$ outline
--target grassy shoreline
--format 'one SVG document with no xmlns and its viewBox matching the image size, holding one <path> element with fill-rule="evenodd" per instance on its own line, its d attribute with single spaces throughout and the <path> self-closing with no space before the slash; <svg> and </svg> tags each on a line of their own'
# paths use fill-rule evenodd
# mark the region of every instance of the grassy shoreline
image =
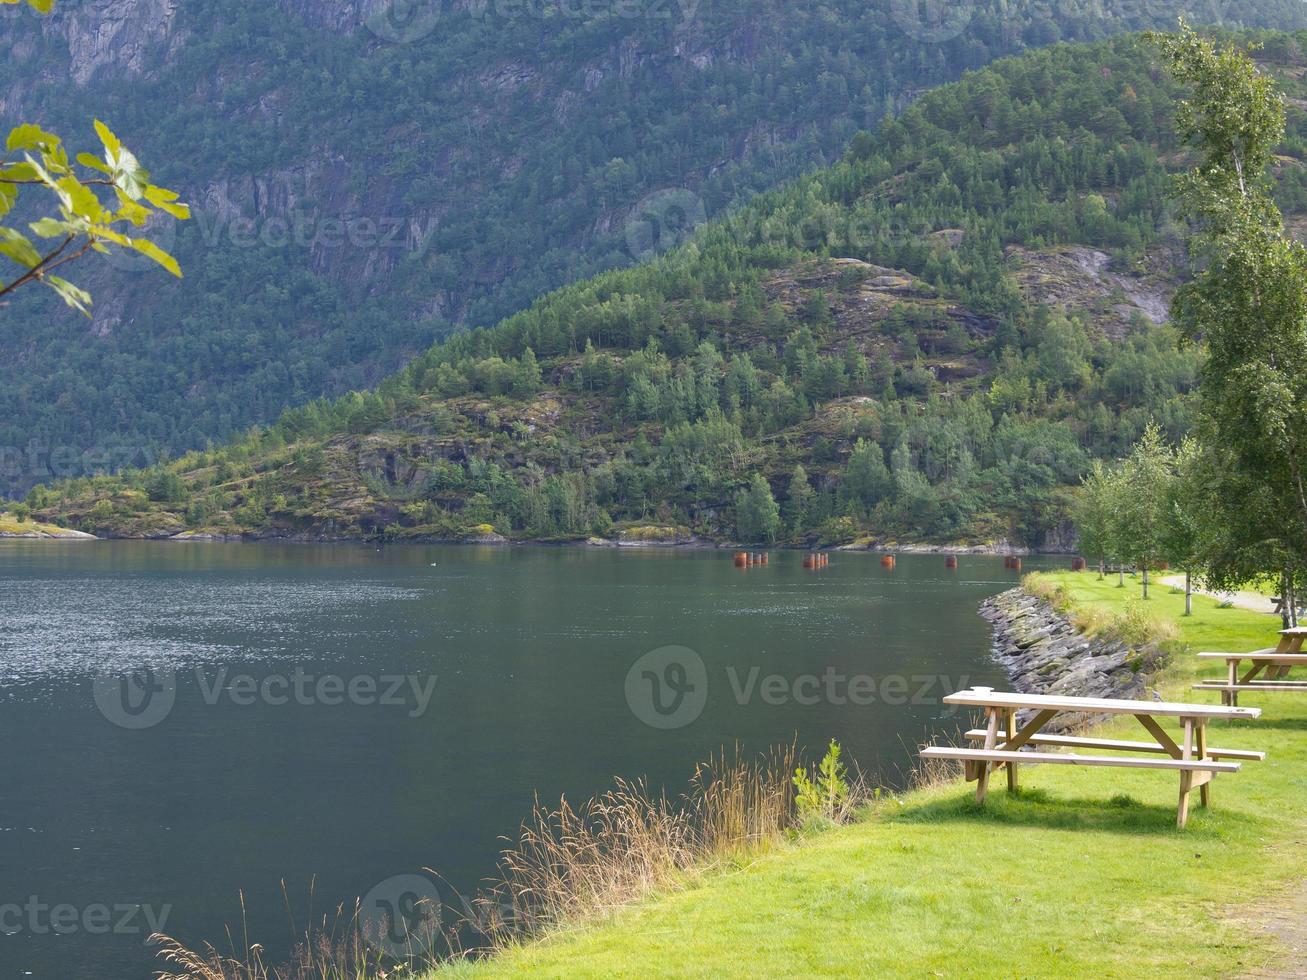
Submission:
<svg viewBox="0 0 1307 980">
<path fill-rule="evenodd" d="M 988 976 L 1085 974 L 1116 976 L 1240 975 L 1259 971 L 1285 956 L 1283 941 L 1258 927 L 1264 908 L 1292 900 L 1287 889 L 1307 874 L 1307 852 L 1300 846 L 1307 824 L 1307 696 L 1283 693 L 1246 697 L 1265 712 L 1259 722 L 1213 725 L 1212 740 L 1227 746 L 1265 749 L 1269 759 L 1215 781 L 1212 811 L 1195 808 L 1187 831 L 1174 830 L 1176 780 L 1169 774 L 1135 770 L 1029 766 L 1022 774 L 1023 792 L 1015 798 L 996 791 L 983 809 L 972 804 L 970 788 L 954 782 L 884 799 L 858 822 L 784 843 L 736 865 L 689 876 L 683 886 L 616 910 L 602 922 L 575 925 L 481 962 L 453 964 L 430 976 L 721 975 L 850 975 L 877 971 L 905 975 Z M 1268 645 L 1279 623 L 1272 617 L 1195 596 L 1193 617 L 1183 618 L 1183 596 L 1161 587 L 1143 604 L 1132 581 L 1123 589 L 1088 572 L 1040 575 L 1038 583 L 1057 589 L 1073 614 L 1101 618 L 1143 608 L 1150 617 L 1175 624 L 1179 653 L 1154 683 L 1166 700 L 1212 700 L 1189 687 L 1200 673 L 1196 649 L 1248 649 Z M 1104 726 L 1108 736 L 1138 738 L 1132 719 Z M 1220 664 L 1200 671 L 1213 676 Z"/>
</svg>

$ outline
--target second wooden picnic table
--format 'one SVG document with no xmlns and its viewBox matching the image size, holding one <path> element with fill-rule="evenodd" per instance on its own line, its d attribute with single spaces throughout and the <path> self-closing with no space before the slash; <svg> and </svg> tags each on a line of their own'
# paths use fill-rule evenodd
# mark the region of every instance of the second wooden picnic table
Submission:
<svg viewBox="0 0 1307 980">
<path fill-rule="evenodd" d="M 1307 636 L 1307 627 L 1294 627 L 1279 631 L 1280 639 L 1276 646 L 1244 653 L 1226 652 L 1201 652 L 1196 655 L 1203 659 L 1220 659 L 1226 661 L 1227 671 L 1225 680 L 1207 679 L 1194 685 L 1195 689 L 1220 691 L 1222 704 L 1237 707 L 1239 692 L 1244 691 L 1307 691 L 1307 680 L 1288 680 L 1287 675 L 1294 666 L 1307 666 L 1307 655 L 1302 652 L 1303 643 Z M 1246 660 L 1250 668 L 1241 674 L 1241 664 Z"/>
<path fill-rule="evenodd" d="M 932 746 L 922 750 L 922 757 L 964 761 L 967 779 L 977 781 L 976 801 L 984 801 L 991 771 L 1006 767 L 1009 791 L 1017 789 L 1018 764 L 1043 763 L 1169 769 L 1181 772 L 1176 824 L 1183 828 L 1187 822 L 1190 792 L 1199 788 L 1202 806 L 1210 806 L 1210 782 L 1217 773 L 1238 771 L 1240 760 L 1264 760 L 1264 752 L 1209 747 L 1206 726 L 1210 720 L 1256 719 L 1261 709 L 1153 701 L 1073 697 L 997 692 L 982 687 L 946 695 L 944 703 L 980 709 L 985 716 L 985 728 L 967 732 L 967 739 L 984 742 L 982 748 L 953 748 Z M 1132 715 L 1152 737 L 1153 741 L 1128 741 L 1085 737 L 1040 731 L 1061 713 Z M 1159 754 L 1168 758 L 1147 759 L 1121 755 L 1080 755 L 1068 753 L 1019 751 L 1027 745 L 1076 747 L 1123 752 Z M 1159 717 L 1179 719 L 1181 728 L 1177 742 L 1158 721 Z M 1018 712 L 1033 713 L 1018 727 Z"/>
</svg>

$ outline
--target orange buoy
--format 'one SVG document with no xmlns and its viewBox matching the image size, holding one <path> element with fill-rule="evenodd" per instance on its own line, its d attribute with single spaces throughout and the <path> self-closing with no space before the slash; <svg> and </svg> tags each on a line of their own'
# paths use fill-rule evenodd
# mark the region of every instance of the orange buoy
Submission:
<svg viewBox="0 0 1307 980">
<path fill-rule="evenodd" d="M 958 560 L 956 556 L 950 555 L 945 557 L 945 565 L 946 569 L 956 569 L 958 566 Z"/>
<path fill-rule="evenodd" d="M 888 569 L 893 569 L 895 566 L 895 556 L 891 555 L 883 555 L 881 558 L 881 567 Z"/>
<path fill-rule="evenodd" d="M 766 565 L 769 563 L 769 553 L 761 553 L 761 564 Z"/>
<path fill-rule="evenodd" d="M 1013 566 L 1014 557 L 1010 555 L 1004 555 L 1004 569 L 1011 569 Z"/>
<path fill-rule="evenodd" d="M 814 567 L 814 561 L 812 555 L 805 555 L 802 561 L 802 568 L 809 569 Z"/>
<path fill-rule="evenodd" d="M 1015 556 L 1011 558 L 1011 568 L 1016 571 L 1020 571 L 1022 567 L 1022 562 L 1021 558 Z"/>
<path fill-rule="evenodd" d="M 747 557 L 746 553 L 740 552 L 734 555 L 734 565 L 737 567 L 745 567 L 747 564 Z"/>
</svg>

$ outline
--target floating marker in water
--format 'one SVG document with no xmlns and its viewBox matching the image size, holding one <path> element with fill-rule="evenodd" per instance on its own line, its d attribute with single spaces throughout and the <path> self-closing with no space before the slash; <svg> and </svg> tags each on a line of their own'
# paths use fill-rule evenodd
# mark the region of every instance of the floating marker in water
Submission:
<svg viewBox="0 0 1307 980">
<path fill-rule="evenodd" d="M 958 565 L 958 560 L 956 556 L 950 555 L 945 557 L 945 565 L 946 569 L 957 569 Z"/>
<path fill-rule="evenodd" d="M 881 558 L 881 567 L 892 570 L 895 566 L 895 555 L 883 555 Z"/>
</svg>

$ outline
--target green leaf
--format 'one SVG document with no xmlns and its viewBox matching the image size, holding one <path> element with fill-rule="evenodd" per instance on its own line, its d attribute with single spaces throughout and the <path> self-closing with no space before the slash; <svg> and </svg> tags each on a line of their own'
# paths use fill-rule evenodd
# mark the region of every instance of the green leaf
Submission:
<svg viewBox="0 0 1307 980">
<path fill-rule="evenodd" d="M 131 199 L 121 189 L 116 189 L 121 205 L 116 214 L 115 220 L 126 220 L 139 227 L 145 224 L 151 213 L 149 209 Z"/>
<path fill-rule="evenodd" d="M 29 5 L 38 12 L 44 14 L 50 13 L 53 7 L 54 0 L 28 0 Z M 6 2 L 12 2 L 12 0 L 6 0 Z"/>
<path fill-rule="evenodd" d="M 144 195 L 146 200 L 153 204 L 161 210 L 179 220 L 187 220 L 190 216 L 190 208 L 184 204 L 175 204 L 179 196 L 176 192 L 156 185 L 149 185 L 145 188 Z"/>
<path fill-rule="evenodd" d="M 10 228 L 0 226 L 0 253 L 6 256 L 27 269 L 31 269 L 40 264 L 41 257 L 31 242 L 22 233 Z"/>
<path fill-rule="evenodd" d="M 178 220 L 187 220 L 191 217 L 190 206 L 183 204 L 176 204 L 164 203 L 159 205 L 159 208 L 173 217 Z"/>
<path fill-rule="evenodd" d="M 88 230 L 93 239 L 101 239 L 112 242 L 124 247 L 131 247 L 132 241 L 129 237 L 106 226 L 95 226 Z"/>
<path fill-rule="evenodd" d="M 0 181 L 13 181 L 15 182 L 40 180 L 39 175 L 35 168 L 24 162 L 19 162 L 0 169 Z"/>
<path fill-rule="evenodd" d="M 84 152 L 78 154 L 76 158 L 78 162 L 87 167 L 106 174 L 111 174 L 112 170 L 107 164 L 94 154 Z"/>
<path fill-rule="evenodd" d="M 121 140 L 101 121 L 97 118 L 94 122 L 94 127 L 108 153 L 106 159 L 112 164 L 115 162 L 122 147 Z"/>
<path fill-rule="evenodd" d="M 44 276 L 42 281 L 57 292 L 64 300 L 66 304 L 90 317 L 89 307 L 92 301 L 90 294 L 59 276 Z"/>
<path fill-rule="evenodd" d="M 180 197 L 178 193 L 157 185 L 148 185 L 145 190 L 145 196 L 148 201 L 157 206 L 167 202 L 174 202 Z"/>
<path fill-rule="evenodd" d="M 83 218 L 92 222 L 98 222 L 104 220 L 104 208 L 94 192 L 72 175 L 61 178 L 57 183 L 58 188 L 66 195 L 64 203 L 71 215 Z"/>
<path fill-rule="evenodd" d="M 11 210 L 18 196 L 18 188 L 10 184 L 0 183 L 0 217 L 2 217 Z"/>
<path fill-rule="evenodd" d="M 40 126 L 30 123 L 23 123 L 11 130 L 7 139 L 6 146 L 9 151 L 39 149 L 57 146 L 60 141 L 58 137 L 44 130 Z"/>
<path fill-rule="evenodd" d="M 75 225 L 49 217 L 44 217 L 28 225 L 34 233 L 43 238 L 53 238 L 76 234 L 80 231 Z"/>
<path fill-rule="evenodd" d="M 175 276 L 181 279 L 182 275 L 179 265 L 174 257 L 149 240 L 145 239 L 130 239 L 131 248 L 152 259 Z"/>
</svg>

